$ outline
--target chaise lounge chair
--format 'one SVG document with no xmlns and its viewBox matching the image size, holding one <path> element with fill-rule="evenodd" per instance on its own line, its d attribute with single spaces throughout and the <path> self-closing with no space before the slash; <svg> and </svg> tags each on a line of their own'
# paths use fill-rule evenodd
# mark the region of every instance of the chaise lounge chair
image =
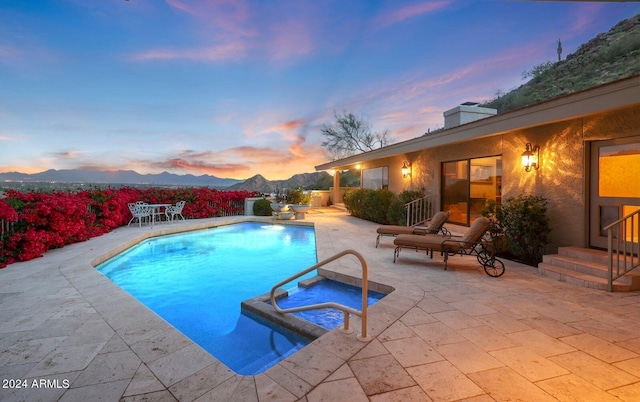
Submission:
<svg viewBox="0 0 640 402">
<path fill-rule="evenodd" d="M 394 240 L 396 247 L 394 251 L 394 264 L 398 258 L 400 251 L 404 248 L 409 248 L 417 250 L 424 250 L 433 257 L 433 251 L 439 251 L 444 255 L 445 271 L 447 268 L 447 264 L 449 255 L 459 254 L 462 255 L 475 255 L 487 274 L 493 277 L 498 277 L 502 275 L 505 269 L 503 263 L 495 257 L 495 250 L 492 244 L 482 239 L 490 223 L 490 219 L 483 217 L 479 217 L 474 221 L 465 235 L 459 239 L 448 235 L 429 234 L 425 235 L 403 234 L 398 235 Z"/>
<path fill-rule="evenodd" d="M 394 237 L 403 234 L 413 234 L 417 235 L 436 234 L 441 232 L 446 235 L 450 233 L 443 227 L 452 212 L 448 211 L 449 212 L 438 211 L 431 219 L 412 226 L 388 225 L 380 225 L 377 229 L 376 249 L 378 246 L 382 236 L 389 236 Z M 426 222 L 426 226 L 421 226 L 425 224 Z"/>
</svg>

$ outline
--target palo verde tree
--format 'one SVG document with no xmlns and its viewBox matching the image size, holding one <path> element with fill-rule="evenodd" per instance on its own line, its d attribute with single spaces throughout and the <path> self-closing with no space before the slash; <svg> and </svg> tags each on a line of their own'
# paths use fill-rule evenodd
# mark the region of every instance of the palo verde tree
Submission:
<svg viewBox="0 0 640 402">
<path fill-rule="evenodd" d="M 370 151 L 387 145 L 391 143 L 392 139 L 387 130 L 380 132 L 373 132 L 369 123 L 351 113 L 344 112 L 343 114 L 335 113 L 335 124 L 331 125 L 324 125 L 321 130 L 326 139 L 321 143 L 328 153 L 332 160 L 336 160 L 360 153 Z"/>
</svg>

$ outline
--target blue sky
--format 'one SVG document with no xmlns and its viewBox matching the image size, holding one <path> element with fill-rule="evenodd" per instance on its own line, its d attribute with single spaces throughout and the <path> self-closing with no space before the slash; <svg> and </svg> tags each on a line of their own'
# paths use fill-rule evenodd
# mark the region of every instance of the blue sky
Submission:
<svg viewBox="0 0 640 402">
<path fill-rule="evenodd" d="M 350 112 L 370 122 L 375 131 L 389 130 L 396 141 L 408 140 L 443 125 L 443 112 L 465 101 L 483 102 L 522 84 L 522 73 L 538 64 L 557 60 L 557 39 L 562 41 L 564 58 L 590 39 L 640 12 L 639 3 L 615 2 L 443 1 L 350 1 L 99 0 L 1 0 L 0 11 L 0 172 L 15 171 L 33 173 L 49 169 L 131 169 L 143 173 L 205 174 L 244 179 L 260 173 L 272 181 L 315 170 L 314 166 L 328 161 L 321 146 L 321 126 L 334 122 L 334 113 Z"/>
</svg>

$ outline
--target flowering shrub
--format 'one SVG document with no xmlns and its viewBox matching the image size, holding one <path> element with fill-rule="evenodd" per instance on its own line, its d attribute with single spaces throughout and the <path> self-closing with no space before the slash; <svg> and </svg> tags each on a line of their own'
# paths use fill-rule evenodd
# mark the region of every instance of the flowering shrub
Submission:
<svg viewBox="0 0 640 402">
<path fill-rule="evenodd" d="M 185 218 L 204 218 L 243 214 L 244 199 L 253 196 L 254 192 L 242 191 L 223 191 L 207 188 L 191 188 L 169 189 L 158 188 L 142 189 L 124 187 L 119 189 L 112 188 L 87 190 L 74 193 L 68 192 L 41 193 L 37 192 L 22 193 L 14 190 L 8 190 L 4 199 L 0 201 L 0 221 L 13 222 L 12 230 L 0 231 L 0 268 L 17 261 L 26 261 L 43 255 L 47 250 L 82 241 L 104 234 L 117 227 L 126 225 L 132 217 L 126 203 L 139 201 L 174 204 L 183 199 L 187 202 L 182 212 Z"/>
</svg>

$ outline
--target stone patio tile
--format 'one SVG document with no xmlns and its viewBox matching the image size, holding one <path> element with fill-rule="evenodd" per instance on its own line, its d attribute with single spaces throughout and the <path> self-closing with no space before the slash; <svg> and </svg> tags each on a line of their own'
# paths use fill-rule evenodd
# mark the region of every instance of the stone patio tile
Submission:
<svg viewBox="0 0 640 402">
<path fill-rule="evenodd" d="M 408 326 L 412 326 L 427 323 L 437 322 L 438 320 L 425 311 L 418 307 L 414 307 L 402 316 L 400 320 L 404 325 Z"/>
<path fill-rule="evenodd" d="M 138 342 L 154 337 L 162 336 L 166 331 L 175 330 L 172 326 L 145 308 L 136 313 L 137 320 L 119 328 L 116 331 L 118 334 L 127 344 L 132 345 Z"/>
<path fill-rule="evenodd" d="M 629 350 L 613 344 L 590 334 L 580 334 L 561 338 L 560 340 L 568 344 L 608 363 L 612 363 L 639 357 L 639 355 Z"/>
<path fill-rule="evenodd" d="M 178 331 L 173 328 L 168 329 L 159 333 L 154 331 L 153 336 L 148 337 L 134 343 L 130 343 L 131 349 L 137 354 L 140 359 L 146 363 L 151 362 L 178 350 L 193 343 L 192 341 Z"/>
<path fill-rule="evenodd" d="M 112 339 L 116 332 L 97 314 L 95 314 L 83 322 L 79 327 L 69 334 L 68 338 L 62 343 L 62 346 L 72 346 L 95 343 L 107 343 Z"/>
<path fill-rule="evenodd" d="M 119 401 L 122 402 L 173 402 L 177 401 L 171 393 L 165 390 L 154 392 L 151 393 L 124 397 Z"/>
<path fill-rule="evenodd" d="M 587 401 L 610 402 L 620 401 L 618 398 L 583 379 L 574 374 L 570 374 L 541 381 L 536 384 L 558 400 L 563 401 Z"/>
<path fill-rule="evenodd" d="M 459 330 L 464 328 L 475 327 L 482 325 L 482 323 L 474 318 L 460 311 L 454 310 L 444 312 L 431 314 L 435 318 L 449 327 L 455 330 Z"/>
<path fill-rule="evenodd" d="M 162 384 L 148 368 L 145 364 L 141 364 L 131 380 L 124 393 L 123 396 L 131 396 L 141 394 L 148 394 L 159 391 L 165 390 L 165 388 Z"/>
<path fill-rule="evenodd" d="M 500 333 L 494 328 L 482 324 L 481 326 L 462 329 L 457 332 L 465 338 L 481 348 L 485 351 L 492 351 L 517 346 L 520 344 Z"/>
<path fill-rule="evenodd" d="M 526 345 L 527 348 L 545 357 L 548 357 L 576 351 L 575 348 L 565 343 L 543 333 L 543 332 L 534 329 L 508 334 L 506 335 L 521 345 Z"/>
<path fill-rule="evenodd" d="M 516 347 L 489 352 L 493 356 L 529 380 L 533 382 L 558 376 L 568 374 L 568 371 L 563 368 L 552 361 L 530 350 L 523 346 Z"/>
<path fill-rule="evenodd" d="M 259 402 L 260 401 L 273 401 L 292 402 L 297 400 L 298 398 L 265 374 L 260 374 L 255 376 L 255 385 Z"/>
<path fill-rule="evenodd" d="M 630 402 L 635 402 L 640 400 L 640 382 L 615 389 L 609 390 L 609 393 L 617 397 L 623 401 Z"/>
<path fill-rule="evenodd" d="M 429 345 L 434 346 L 444 345 L 447 344 L 461 342 L 466 339 L 456 331 L 444 324 L 439 322 L 434 323 L 424 324 L 411 327 L 412 330 L 421 338 L 426 341 Z"/>
<path fill-rule="evenodd" d="M 257 402 L 259 401 L 254 378 L 252 377 L 241 377 L 241 379 L 231 396 L 229 400 L 231 401 L 246 402 Z"/>
<path fill-rule="evenodd" d="M 597 320 L 594 319 L 581 321 L 570 324 L 572 327 L 600 338 L 612 343 L 616 343 L 636 338 L 638 334 L 636 330 L 632 328 L 625 328 L 625 324 L 622 322 L 608 322 L 604 317 Z"/>
<path fill-rule="evenodd" d="M 373 395 L 407 387 L 415 385 L 413 380 L 392 355 L 388 354 L 387 355 L 377 356 L 364 359 L 352 360 L 348 362 L 351 369 L 367 395 Z"/>
<path fill-rule="evenodd" d="M 447 361 L 442 361 L 408 368 L 407 371 L 416 382 L 429 397 L 435 401 L 456 401 L 484 394 L 485 392 L 450 363 Z"/>
<path fill-rule="evenodd" d="M 368 399 L 372 402 L 430 402 L 432 401 L 418 385 L 406 388 L 387 392 L 381 394 L 373 395 Z M 487 402 L 493 402 L 492 400 Z"/>
<path fill-rule="evenodd" d="M 51 312 L 27 314 L 19 310 L 11 311 L 12 314 L 0 323 L 0 334 L 23 331 L 30 331 L 40 326 L 50 318 L 52 314 Z"/>
<path fill-rule="evenodd" d="M 636 358 L 632 359 L 626 360 L 613 364 L 614 366 L 623 370 L 639 378 L 640 378 L 640 358 Z"/>
<path fill-rule="evenodd" d="M 466 374 L 474 372 L 481 371 L 504 366 L 504 364 L 471 342 L 466 341 L 460 343 L 444 345 L 436 347 L 436 351 L 462 372 Z"/>
<path fill-rule="evenodd" d="M 181 401 L 192 401 L 196 399 L 222 383 L 235 376 L 235 373 L 220 362 L 216 362 L 210 365 L 169 387 L 169 390 Z"/>
<path fill-rule="evenodd" d="M 164 385 L 168 387 L 190 376 L 196 372 L 208 366 L 217 362 L 212 356 L 204 351 L 197 344 L 192 344 L 160 358 L 146 365 Z"/>
<path fill-rule="evenodd" d="M 354 374 L 347 363 L 345 363 L 337 370 L 328 377 L 325 381 L 326 382 L 340 380 L 348 378 L 354 378 L 355 376 Z"/>
<path fill-rule="evenodd" d="M 386 341 L 412 337 L 417 335 L 408 327 L 400 321 L 396 321 L 380 335 L 377 337 L 381 341 Z"/>
<path fill-rule="evenodd" d="M 290 371 L 295 373 L 306 382 L 313 386 L 318 384 L 344 363 L 343 359 L 313 343 L 312 343 L 280 362 L 280 365 Z"/>
<path fill-rule="evenodd" d="M 281 366 L 279 363 L 267 370 L 265 374 L 299 398 L 303 396 L 311 390 L 312 386 L 306 382 L 294 373 Z"/>
<path fill-rule="evenodd" d="M 361 386 L 355 378 L 349 378 L 340 380 L 328 382 L 324 382 L 310 392 L 306 397 L 307 401 L 311 402 L 336 401 L 347 400 L 350 402 L 368 402 L 369 400 Z"/>
<path fill-rule="evenodd" d="M 78 388 L 74 388 L 67 390 L 59 401 L 64 402 L 91 401 L 96 401 L 100 400 L 109 401 L 115 401 L 120 399 L 130 380 L 122 380 L 122 381 L 103 383 Z"/>
<path fill-rule="evenodd" d="M 572 323 L 585 320 L 587 317 L 583 313 L 571 311 L 571 310 L 555 305 L 545 304 L 541 304 L 536 310 L 538 314 L 548 317 L 560 322 L 565 323 Z"/>
<path fill-rule="evenodd" d="M 549 358 L 554 362 L 604 390 L 608 390 L 640 381 L 640 377 L 635 376 L 612 365 L 607 364 L 600 360 L 582 351 L 571 353 Z"/>
<path fill-rule="evenodd" d="M 537 316 L 535 317 L 529 318 L 521 320 L 521 322 L 528 325 L 533 328 L 537 329 L 546 334 L 554 338 L 559 338 L 567 336 L 580 334 L 584 332 L 573 327 L 544 316 Z"/>
<path fill-rule="evenodd" d="M 632 351 L 636 353 L 640 354 L 640 337 L 636 337 L 636 338 L 616 343 L 619 346 Z M 639 320 L 636 322 L 640 322 L 640 318 Z"/>
<path fill-rule="evenodd" d="M 28 377 L 39 377 L 77 371 L 86 369 L 89 364 L 95 357 L 104 345 L 104 343 L 94 344 L 71 346 L 63 347 L 59 346 L 54 349 L 27 374 Z"/>
<path fill-rule="evenodd" d="M 557 400 L 539 387 L 532 383 L 510 368 L 506 367 L 501 367 L 485 371 L 472 373 L 467 376 L 478 385 L 495 401 L 518 401 L 527 402 L 531 401 L 542 402 L 551 402 Z"/>
<path fill-rule="evenodd" d="M 395 358 L 403 367 L 415 366 L 442 360 L 444 359 L 436 350 L 419 337 L 415 336 L 410 338 L 405 338 L 384 342 L 383 345 Z"/>
<path fill-rule="evenodd" d="M 463 299 L 463 300 L 450 303 L 450 305 L 465 314 L 472 317 L 480 315 L 485 315 L 498 313 L 496 310 L 480 300 L 473 298 Z M 482 294 L 482 298 L 486 297 Z"/>
<path fill-rule="evenodd" d="M 314 341 L 313 344 L 322 348 L 334 354 L 344 360 L 352 356 L 368 344 L 357 339 L 356 334 L 361 332 L 360 324 L 358 321 L 357 326 L 350 327 L 354 329 L 354 333 L 349 334 L 345 334 L 336 329 L 333 330 Z M 355 320 L 351 320 L 351 324 L 355 324 Z"/>
<path fill-rule="evenodd" d="M 431 296 L 426 294 L 425 298 L 418 303 L 417 306 L 429 314 L 447 311 L 455 310 L 455 308 L 448 303 L 441 300 L 436 297 Z"/>
<path fill-rule="evenodd" d="M 528 330 L 532 328 L 524 323 L 520 321 L 514 319 L 504 314 L 497 313 L 495 314 L 491 314 L 483 315 L 475 317 L 479 321 L 494 328 L 500 332 L 506 334 L 514 332 L 518 332 Z"/>
<path fill-rule="evenodd" d="M 376 356 L 380 356 L 389 354 L 389 352 L 382 344 L 378 339 L 374 339 L 366 345 L 362 350 L 353 356 L 350 360 L 354 360 L 367 358 Z"/>
<path fill-rule="evenodd" d="M 34 339 L 25 341 L 18 341 L 0 353 L 0 367 L 7 366 L 20 365 L 30 363 L 38 363 L 61 343 L 65 340 L 65 337 L 53 337 L 51 338 Z"/>
<path fill-rule="evenodd" d="M 103 354 L 98 354 L 71 386 L 73 388 L 96 384 L 116 381 L 121 380 L 131 380 L 138 369 L 141 363 L 140 359 L 131 351 L 121 351 Z"/>
<path fill-rule="evenodd" d="M 235 375 L 226 381 L 211 390 L 195 400 L 195 401 L 200 402 L 223 402 L 232 401 L 235 399 L 231 399 L 234 393 L 240 384 L 243 377 Z M 239 398 L 235 400 L 241 401 Z"/>
</svg>

